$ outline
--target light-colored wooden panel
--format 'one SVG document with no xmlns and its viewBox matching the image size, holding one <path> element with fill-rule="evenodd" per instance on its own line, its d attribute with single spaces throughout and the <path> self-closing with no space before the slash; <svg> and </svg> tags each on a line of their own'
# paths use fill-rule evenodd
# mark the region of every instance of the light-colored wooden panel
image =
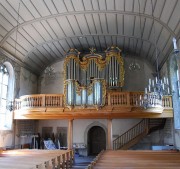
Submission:
<svg viewBox="0 0 180 169">
<path fill-rule="evenodd" d="M 94 10 L 99 10 L 99 5 L 97 0 L 92 0 L 93 11 Z"/>
<path fill-rule="evenodd" d="M 179 25 L 180 23 L 180 11 L 179 13 L 180 9 L 180 1 L 178 1 L 176 7 L 175 5 L 175 9 L 174 9 L 171 17 L 169 21 L 168 26 L 174 31 L 178 23 Z"/>
<path fill-rule="evenodd" d="M 51 36 L 49 35 L 47 31 L 49 29 L 44 28 L 42 24 L 40 22 L 36 22 L 34 23 L 33 24 L 34 28 L 37 30 L 44 40 L 45 38 L 45 42 L 46 41 L 52 40 Z"/>
<path fill-rule="evenodd" d="M 66 5 L 65 7 L 64 1 L 53 1 L 53 2 L 55 6 L 58 11 L 58 13 L 60 13 L 67 12 Z"/>
<path fill-rule="evenodd" d="M 103 34 L 108 34 L 108 25 L 106 24 L 108 24 L 106 20 L 106 16 L 108 15 L 103 14 L 99 14 L 101 25 L 102 30 Z"/>
<path fill-rule="evenodd" d="M 129 1 L 124 1 L 125 5 L 125 11 L 132 11 L 133 9 L 133 1 L 135 0 L 127 0 Z"/>
<path fill-rule="evenodd" d="M 110 34 L 116 34 L 117 32 L 117 28 L 116 15 L 114 14 L 108 14 L 107 17 L 108 30 Z"/>
<path fill-rule="evenodd" d="M 53 1 L 45 0 L 44 1 L 44 2 L 48 8 L 51 14 L 57 14 L 58 12 L 56 9 L 56 8 L 53 3 Z"/>
<path fill-rule="evenodd" d="M 93 20 L 92 15 L 90 14 L 86 14 L 85 16 L 89 29 L 91 34 L 96 34 L 95 26 Z"/>
<path fill-rule="evenodd" d="M 84 4 L 85 10 L 92 10 L 92 7 L 91 0 L 82 0 Z"/>
<path fill-rule="evenodd" d="M 161 18 L 160 19 L 165 23 L 169 22 L 168 21 L 171 16 L 171 14 L 174 8 L 176 1 L 177 0 L 173 0 L 169 1 L 166 1 L 164 8 L 162 12 Z"/>
<path fill-rule="evenodd" d="M 148 18 L 146 18 L 145 23 L 145 25 L 143 35 L 143 39 L 149 40 L 149 36 L 151 32 L 152 31 L 154 30 L 150 28 L 152 28 L 153 20 Z"/>
<path fill-rule="evenodd" d="M 118 30 L 118 34 L 122 35 L 123 33 L 123 31 L 124 27 L 123 29 L 124 25 L 123 19 L 124 19 L 123 15 L 119 14 L 117 16 L 117 22 Z"/>
<path fill-rule="evenodd" d="M 100 23 L 99 17 L 98 14 L 92 14 L 94 22 L 96 28 L 97 34 L 102 34 Z"/>
<path fill-rule="evenodd" d="M 115 6 L 116 10 L 124 11 L 124 4 L 125 6 L 124 2 L 125 4 L 124 0 L 115 0 Z"/>
<path fill-rule="evenodd" d="M 115 8 L 115 4 L 113 0 L 106 0 L 107 8 L 107 10 L 114 10 Z"/>
<path fill-rule="evenodd" d="M 79 23 L 79 26 L 82 32 L 82 34 L 86 34 L 84 35 L 88 34 L 91 34 L 88 29 L 88 26 L 85 18 L 84 15 L 78 15 L 76 16 L 77 22 L 78 25 Z"/>
<path fill-rule="evenodd" d="M 1 25 L 3 25 L 4 28 L 8 31 L 10 31 L 13 27 L 13 25 L 12 24 L 8 22 L 9 21 L 4 18 L 5 17 L 0 17 L 0 21 Z"/>
<path fill-rule="evenodd" d="M 55 25 L 49 25 L 47 21 L 46 20 L 42 20 L 41 23 L 42 25 L 46 30 L 49 35 L 52 39 L 57 39 L 57 35 L 53 32 L 52 27 L 53 26 Z"/>
<path fill-rule="evenodd" d="M 34 28 L 32 25 L 25 25 L 27 26 L 23 27 L 24 29 L 28 34 L 30 36 L 37 42 L 35 43 L 41 43 L 46 42 L 44 40 Z"/>
<path fill-rule="evenodd" d="M 40 15 L 36 9 L 31 2 L 32 1 L 23 1 L 24 5 L 27 7 L 31 14 L 33 14 L 34 19 L 35 18 L 39 18 L 40 16 Z M 17 5 L 20 3 L 15 4 Z M 19 7 L 15 8 L 18 9 L 18 8 Z M 18 10 L 17 9 L 17 11 L 18 11 Z"/>
<path fill-rule="evenodd" d="M 128 36 L 131 36 L 133 34 L 134 24 L 133 25 L 135 17 L 130 15 L 125 15 L 124 18 L 124 26 L 125 30 L 124 28 L 124 34 Z"/>
<path fill-rule="evenodd" d="M 63 31 L 66 35 L 67 36 L 73 36 L 74 35 L 73 31 L 71 27 L 72 25 L 71 26 L 66 17 L 58 17 L 57 19 L 63 30 Z"/>
<path fill-rule="evenodd" d="M 73 0 L 72 2 L 75 9 L 75 11 L 83 11 L 84 9 L 83 5 L 82 0 Z"/>
<path fill-rule="evenodd" d="M 74 15 L 67 16 L 67 18 L 71 25 L 72 25 L 73 30 L 76 36 L 77 35 L 78 36 L 82 34 L 78 25 L 78 22 L 76 21 L 76 19 Z M 81 23 L 80 23 L 81 24 Z M 80 26 L 81 26 L 81 25 Z"/>
</svg>

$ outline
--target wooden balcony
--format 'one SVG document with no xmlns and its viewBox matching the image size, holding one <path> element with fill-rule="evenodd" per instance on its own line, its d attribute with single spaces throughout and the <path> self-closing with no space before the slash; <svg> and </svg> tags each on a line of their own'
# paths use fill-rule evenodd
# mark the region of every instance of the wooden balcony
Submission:
<svg viewBox="0 0 180 169">
<path fill-rule="evenodd" d="M 15 102 L 14 119 L 102 119 L 109 118 L 113 119 L 118 118 L 169 118 L 173 117 L 172 98 L 171 96 L 164 96 L 163 101 L 163 108 L 151 108 L 145 109 L 138 105 L 140 95 L 143 95 L 143 92 L 108 92 L 107 95 L 106 102 L 105 106 L 98 110 L 93 107 L 85 107 L 87 108 L 79 107 L 75 107 L 71 110 L 64 106 L 64 94 L 43 94 L 29 95 L 21 96 L 20 99 L 16 99 Z"/>
</svg>

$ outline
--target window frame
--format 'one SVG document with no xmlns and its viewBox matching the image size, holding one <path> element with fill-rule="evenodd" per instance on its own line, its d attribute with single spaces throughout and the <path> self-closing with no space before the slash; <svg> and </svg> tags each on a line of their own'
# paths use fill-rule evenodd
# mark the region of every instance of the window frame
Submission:
<svg viewBox="0 0 180 169">
<path fill-rule="evenodd" d="M 15 79 L 13 65 L 12 67 L 11 63 L 6 61 L 7 62 L 1 63 L 1 66 L 5 66 L 7 70 L 8 74 L 7 92 L 6 95 L 6 103 L 5 107 L 3 107 L 1 106 L 2 96 L 0 96 L 0 110 L 1 110 L 0 114 L 2 118 L 0 120 L 1 125 L 0 126 L 0 130 L 12 130 L 13 118 L 13 111 L 11 111 L 7 109 L 7 104 L 8 106 L 9 101 L 13 101 L 14 99 L 14 81 Z M 1 90 L 3 86 L 4 85 L 2 81 L 2 83 L 0 83 Z M 3 74 L 2 77 L 3 79 Z"/>
</svg>

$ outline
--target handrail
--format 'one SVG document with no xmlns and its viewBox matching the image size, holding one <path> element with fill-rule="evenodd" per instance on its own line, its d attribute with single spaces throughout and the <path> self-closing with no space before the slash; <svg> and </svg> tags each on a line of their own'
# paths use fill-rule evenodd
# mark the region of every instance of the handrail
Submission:
<svg viewBox="0 0 180 169">
<path fill-rule="evenodd" d="M 141 134 L 143 134 L 146 130 L 147 132 L 148 126 L 148 119 L 144 119 L 142 120 L 137 124 L 131 128 L 123 134 L 117 138 L 113 141 L 113 149 L 115 150 L 119 149 Z"/>
<path fill-rule="evenodd" d="M 20 99 L 15 99 L 15 110 L 18 110 L 22 108 L 26 108 L 41 107 L 64 107 L 63 99 L 64 95 L 62 94 L 35 94 L 31 95 L 25 95 L 20 97 Z"/>
<path fill-rule="evenodd" d="M 14 104 L 15 110 L 18 110 L 24 108 L 43 107 L 65 107 L 64 102 L 64 95 L 62 94 L 35 94 L 31 95 L 25 95 L 20 97 L 19 99 L 15 99 L 15 106 Z M 138 106 L 140 95 L 143 97 L 143 92 L 128 92 L 110 91 L 112 92 L 107 92 L 106 106 L 119 107 L 138 107 Z M 172 97 L 170 96 L 164 96 L 163 99 L 163 107 L 168 108 L 172 108 Z"/>
</svg>

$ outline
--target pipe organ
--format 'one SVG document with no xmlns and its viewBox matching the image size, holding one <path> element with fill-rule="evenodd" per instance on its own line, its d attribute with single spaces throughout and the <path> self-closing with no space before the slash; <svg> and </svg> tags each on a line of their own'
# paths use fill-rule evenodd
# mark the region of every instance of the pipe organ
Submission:
<svg viewBox="0 0 180 169">
<path fill-rule="evenodd" d="M 121 56 L 121 50 L 117 47 L 112 46 L 105 51 L 105 55 L 96 54 L 94 48 L 90 49 L 90 53 L 80 58 L 80 52 L 75 49 L 71 49 L 67 52 L 65 61 L 64 62 L 64 96 L 65 94 L 64 101 L 65 105 L 71 109 L 74 107 L 80 106 L 84 108 L 87 107 L 92 107 L 99 108 L 105 105 L 106 95 L 106 90 L 115 89 L 121 89 L 124 84 L 124 64 L 123 59 Z"/>
</svg>

